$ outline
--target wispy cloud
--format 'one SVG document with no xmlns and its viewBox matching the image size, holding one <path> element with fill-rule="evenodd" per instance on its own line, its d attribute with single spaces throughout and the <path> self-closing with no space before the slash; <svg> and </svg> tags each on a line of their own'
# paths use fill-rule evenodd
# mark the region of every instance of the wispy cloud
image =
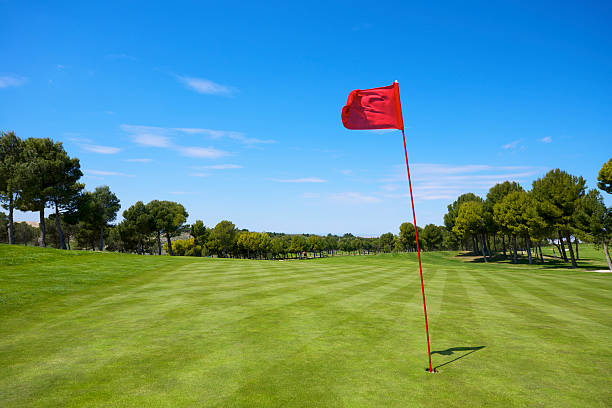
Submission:
<svg viewBox="0 0 612 408">
<path fill-rule="evenodd" d="M 205 148 L 203 147 L 178 147 L 177 150 L 184 156 L 190 157 L 205 158 L 209 158 L 213 159 L 228 155 L 230 153 L 210 147 Z"/>
<path fill-rule="evenodd" d="M 380 198 L 373 196 L 366 195 L 358 192 L 342 192 L 340 193 L 335 193 L 330 195 L 330 198 L 334 201 L 338 201 L 346 203 L 362 204 L 363 203 L 377 203 L 382 201 Z"/>
<path fill-rule="evenodd" d="M 234 140 L 242 143 L 247 145 L 264 144 L 269 144 L 274 143 L 277 141 L 268 139 L 267 140 L 247 137 L 244 133 L 235 131 L 219 130 L 208 129 L 202 128 L 174 128 L 173 130 L 184 133 L 189 134 L 200 134 L 205 135 L 213 139 L 219 139 L 226 138 Z"/>
<path fill-rule="evenodd" d="M 131 177 L 135 177 L 134 175 L 122 173 L 120 172 L 111 171 L 95 170 L 85 170 L 85 174 L 87 175 L 102 176 L 110 176 Z"/>
<path fill-rule="evenodd" d="M 518 139 L 520 140 L 515 140 L 509 143 L 502 145 L 502 149 L 509 150 L 515 150 L 523 146 L 520 145 L 522 139 Z"/>
<path fill-rule="evenodd" d="M 81 146 L 84 150 L 96 153 L 103 154 L 115 154 L 121 151 L 121 149 L 116 147 L 105 146 L 97 145 L 86 144 L 82 144 Z"/>
<path fill-rule="evenodd" d="M 147 163 L 152 162 L 152 159 L 148 158 L 133 158 L 131 159 L 127 159 L 124 161 L 128 162 L 143 163 Z"/>
<path fill-rule="evenodd" d="M 305 177 L 307 178 L 286 179 L 270 179 L 273 181 L 283 183 L 323 183 L 327 181 L 325 180 L 320 178 L 314 177 Z"/>
<path fill-rule="evenodd" d="M 22 85 L 26 83 L 27 82 L 27 78 L 21 76 L 11 75 L 8 75 L 4 76 L 0 76 L 0 88 L 17 87 Z"/>
<path fill-rule="evenodd" d="M 171 139 L 168 134 L 168 129 L 157 127 L 133 125 L 121 124 L 120 128 L 124 131 L 129 134 L 133 142 L 144 146 L 159 147 L 169 147 L 171 144 Z"/>
<path fill-rule="evenodd" d="M 189 176 L 194 177 L 199 177 L 204 178 L 202 177 L 207 177 L 210 175 L 206 173 L 190 173 Z"/>
<path fill-rule="evenodd" d="M 540 142 L 548 144 L 552 142 L 552 137 L 550 136 L 546 136 L 548 137 L 544 137 L 538 140 L 540 141 Z"/>
<path fill-rule="evenodd" d="M 186 146 L 177 144 L 175 140 L 185 140 L 194 135 L 204 135 L 208 136 L 212 139 L 227 138 L 238 141 L 243 144 L 249 145 L 261 143 L 272 143 L 275 141 L 269 140 L 261 140 L 247 137 L 240 132 L 199 128 L 169 128 L 149 126 L 121 124 L 120 128 L 127 133 L 133 142 L 142 146 L 170 148 L 178 152 L 183 156 L 213 159 L 231 155 L 231 153 L 211 146 Z M 232 167 L 219 167 L 216 169 L 235 168 L 240 168 L 235 165 L 224 165 Z M 189 140 L 193 141 L 193 137 Z"/>
<path fill-rule="evenodd" d="M 177 76 L 177 79 L 189 88 L 201 94 L 225 95 L 226 96 L 232 95 L 235 91 L 234 88 L 216 83 L 208 79 L 184 76 Z"/>
<path fill-rule="evenodd" d="M 523 183 L 544 170 L 540 168 L 527 166 L 496 166 L 475 164 L 461 165 L 449 165 L 429 163 L 415 163 L 410 166 L 414 197 L 418 200 L 454 199 L 464 193 L 471 192 L 484 196 L 491 187 L 507 180 Z M 382 196 L 386 198 L 409 198 L 405 165 L 397 165 L 391 175 L 380 180 L 381 184 Z"/>
</svg>

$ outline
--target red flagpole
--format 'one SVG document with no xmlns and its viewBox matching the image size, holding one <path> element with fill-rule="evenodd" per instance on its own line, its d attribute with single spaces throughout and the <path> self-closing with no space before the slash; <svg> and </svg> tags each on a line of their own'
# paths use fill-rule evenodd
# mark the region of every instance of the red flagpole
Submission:
<svg viewBox="0 0 612 408">
<path fill-rule="evenodd" d="M 422 291 L 424 313 L 427 343 L 429 363 L 429 372 L 433 372 L 432 368 L 429 336 L 428 329 L 428 324 L 425 297 L 423 277 L 421 262 L 419 243 L 417 225 L 414 204 L 411 182 L 408 160 L 404 129 L 402 129 L 402 133 L 404 146 L 405 155 L 407 172 L 408 177 L 412 209 L 414 224 L 418 259 L 420 276 Z"/>
</svg>

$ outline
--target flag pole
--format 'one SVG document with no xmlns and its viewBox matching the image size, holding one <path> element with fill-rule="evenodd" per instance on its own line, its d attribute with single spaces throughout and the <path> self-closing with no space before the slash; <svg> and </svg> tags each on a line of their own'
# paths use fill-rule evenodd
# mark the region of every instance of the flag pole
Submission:
<svg viewBox="0 0 612 408">
<path fill-rule="evenodd" d="M 405 156 L 407 173 L 408 179 L 414 224 L 418 260 L 422 293 L 425 323 L 427 343 L 429 367 L 429 371 L 430 373 L 434 372 L 432 368 L 431 359 L 430 343 L 429 339 L 427 314 L 425 296 L 424 285 L 421 261 L 418 233 L 415 211 L 409 166 L 403 122 L 402 119 L 402 135 L 403 139 Z M 398 87 L 398 100 L 399 98 L 399 85 Z"/>
</svg>

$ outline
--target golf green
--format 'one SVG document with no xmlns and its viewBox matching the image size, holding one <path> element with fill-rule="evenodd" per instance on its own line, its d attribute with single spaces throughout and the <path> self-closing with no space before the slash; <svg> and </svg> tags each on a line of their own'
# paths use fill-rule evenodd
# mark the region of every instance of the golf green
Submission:
<svg viewBox="0 0 612 408">
<path fill-rule="evenodd" d="M 598 251 L 581 247 L 582 269 L 572 270 L 552 262 L 542 266 L 502 262 L 485 264 L 478 259 L 447 252 L 422 254 L 433 362 L 439 373 L 427 374 L 427 352 L 416 254 L 336 257 L 301 261 L 264 261 L 146 256 L 68 251 L 0 245 L 0 407 L 67 407 L 80 406 L 123 407 L 241 406 L 274 407 L 360 406 L 383 407 L 461 407 L 492 406 L 603 407 L 612 405 L 612 274 L 586 272 L 603 266 Z"/>
</svg>

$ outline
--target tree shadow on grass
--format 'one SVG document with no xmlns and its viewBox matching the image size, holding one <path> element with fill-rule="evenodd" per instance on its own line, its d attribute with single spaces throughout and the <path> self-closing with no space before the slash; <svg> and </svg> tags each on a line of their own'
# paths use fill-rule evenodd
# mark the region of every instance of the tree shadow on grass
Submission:
<svg viewBox="0 0 612 408">
<path fill-rule="evenodd" d="M 456 353 L 461 355 L 453 359 L 442 364 L 437 365 L 434 369 L 435 370 L 446 365 L 450 364 L 471 354 L 486 347 L 484 346 L 476 346 L 474 347 L 455 347 L 449 348 L 445 350 L 432 351 L 431 354 L 438 354 L 446 356 L 450 356 Z M 467 352 L 462 354 L 462 352 Z"/>
<path fill-rule="evenodd" d="M 559 258 L 553 257 L 548 255 L 544 256 L 544 263 L 541 263 L 539 256 L 536 258 L 534 254 L 532 265 L 541 267 L 547 269 L 571 269 L 571 262 L 566 262 Z M 528 258 L 526 255 L 520 254 L 517 258 L 516 264 L 512 262 L 512 255 L 510 254 L 506 257 L 501 254 L 495 254 L 492 256 L 487 258 L 490 264 L 515 265 L 529 265 Z M 607 269 L 607 265 L 598 263 L 601 261 L 585 257 L 581 257 L 577 262 L 578 264 L 576 270 L 584 270 Z M 463 256 L 467 258 L 462 260 L 462 262 L 483 264 L 484 262 L 482 255 L 476 256 L 472 254 L 468 255 L 457 255 L 457 257 Z"/>
</svg>

